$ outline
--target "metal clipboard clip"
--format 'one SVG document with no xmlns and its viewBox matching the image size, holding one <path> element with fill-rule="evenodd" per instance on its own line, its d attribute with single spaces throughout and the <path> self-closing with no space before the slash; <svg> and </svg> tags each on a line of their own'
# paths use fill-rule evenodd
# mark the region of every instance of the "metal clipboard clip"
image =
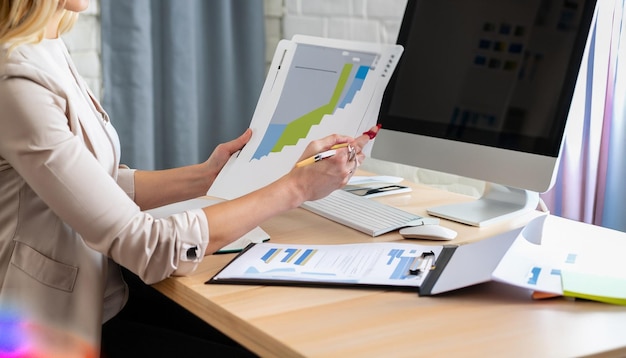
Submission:
<svg viewBox="0 0 626 358">
<path fill-rule="evenodd" d="M 428 252 L 424 252 L 419 256 L 415 257 L 412 263 L 409 267 L 409 275 L 421 275 L 425 272 L 431 271 L 434 267 L 435 253 L 432 251 Z"/>
</svg>

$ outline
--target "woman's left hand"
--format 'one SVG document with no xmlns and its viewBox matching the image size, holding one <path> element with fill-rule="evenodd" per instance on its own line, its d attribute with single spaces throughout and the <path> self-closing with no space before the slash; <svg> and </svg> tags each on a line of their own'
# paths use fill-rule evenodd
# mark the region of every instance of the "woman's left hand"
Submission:
<svg viewBox="0 0 626 358">
<path fill-rule="evenodd" d="M 208 159 L 204 164 L 207 166 L 209 177 L 209 183 L 212 184 L 219 173 L 230 158 L 234 153 L 242 149 L 245 144 L 251 139 L 252 131 L 249 127 L 242 135 L 235 139 L 228 142 L 222 143 L 217 146 L 216 147 Z"/>
</svg>

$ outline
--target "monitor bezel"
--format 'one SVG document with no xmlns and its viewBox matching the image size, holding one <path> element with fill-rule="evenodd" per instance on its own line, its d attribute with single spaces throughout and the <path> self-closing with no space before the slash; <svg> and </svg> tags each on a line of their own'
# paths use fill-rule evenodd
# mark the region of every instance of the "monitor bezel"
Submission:
<svg viewBox="0 0 626 358">
<path fill-rule="evenodd" d="M 398 75 L 404 63 L 404 56 L 400 59 L 397 67 L 389 82 L 382 100 L 379 118 L 382 128 L 372 148 L 372 157 L 384 160 L 463 176 L 536 192 L 545 192 L 553 185 L 556 174 L 558 159 L 562 146 L 568 118 L 584 50 L 587 43 L 596 4 L 595 0 L 585 1 L 579 30 L 576 37 L 567 69 L 567 75 L 558 100 L 558 106 L 549 138 L 532 138 L 520 135 L 512 141 L 505 138 L 489 138 L 489 134 L 473 140 L 464 140 L 442 135 L 442 128 L 431 122 L 418 119 L 411 119 L 413 124 L 408 132 L 406 128 L 406 118 L 389 114 L 391 101 Z M 397 43 L 406 47 L 411 30 L 414 13 L 422 0 L 408 0 L 399 33 Z"/>
<path fill-rule="evenodd" d="M 390 114 L 391 99 L 394 94 L 399 73 L 406 60 L 406 56 L 401 57 L 397 66 L 384 93 L 381 105 L 379 121 L 385 129 L 413 133 L 413 134 L 470 143 L 504 149 L 554 157 L 558 157 L 562 143 L 562 138 L 565 132 L 570 105 L 572 99 L 583 54 L 587 41 L 587 34 L 593 17 L 596 0 L 589 0 L 584 3 L 580 29 L 577 34 L 568 66 L 566 72 L 566 77 L 561 90 L 555 115 L 555 120 L 548 135 L 541 137 L 534 137 L 512 133 L 496 133 L 479 129 L 475 129 L 448 124 L 442 124 L 420 118 L 411 118 Z M 416 10 L 422 0 L 408 0 L 396 43 L 405 47 L 405 55 L 407 51 L 407 43 L 411 33 Z M 455 138 L 450 134 L 460 130 L 464 131 L 463 138 Z"/>
</svg>

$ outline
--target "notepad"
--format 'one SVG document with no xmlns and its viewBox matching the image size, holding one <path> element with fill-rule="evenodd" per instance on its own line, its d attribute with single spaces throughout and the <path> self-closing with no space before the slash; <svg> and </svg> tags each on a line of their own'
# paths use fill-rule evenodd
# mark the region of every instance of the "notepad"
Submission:
<svg viewBox="0 0 626 358">
<path fill-rule="evenodd" d="M 561 275 L 563 291 L 563 295 L 566 296 L 598 301 L 602 302 L 622 305 L 626 305 L 626 275 L 619 276 L 608 276 L 582 272 L 568 271 L 561 271 Z"/>
</svg>

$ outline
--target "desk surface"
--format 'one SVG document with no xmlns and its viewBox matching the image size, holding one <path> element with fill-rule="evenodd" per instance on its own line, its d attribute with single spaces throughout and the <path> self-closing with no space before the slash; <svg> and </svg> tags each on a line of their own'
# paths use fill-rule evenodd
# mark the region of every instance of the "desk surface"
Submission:
<svg viewBox="0 0 626 358">
<path fill-rule="evenodd" d="M 233 258 L 234 254 L 207 256 L 193 276 L 166 279 L 155 286 L 158 290 L 204 320 L 262 357 L 321 357 L 440 356 L 582 356 L 587 355 L 626 356 L 626 307 L 561 298 L 533 301 L 528 290 L 494 282 L 479 285 L 432 297 L 418 297 L 416 293 L 365 289 L 312 288 L 300 287 L 226 285 L 208 285 L 204 283 Z M 301 209 L 296 209 L 266 222 L 260 226 L 269 233 L 273 242 L 310 244 L 371 242 L 403 240 L 397 231 L 374 238 L 330 221 Z M 416 184 L 412 193 L 401 194 L 375 199 L 424 216 L 427 207 L 473 199 Z M 459 235 L 452 243 L 479 240 L 523 225 L 538 214 L 532 213 L 512 221 L 483 228 L 477 228 L 442 220 L 443 225 L 458 231 Z M 420 244 L 442 244 L 419 240 Z"/>
</svg>

